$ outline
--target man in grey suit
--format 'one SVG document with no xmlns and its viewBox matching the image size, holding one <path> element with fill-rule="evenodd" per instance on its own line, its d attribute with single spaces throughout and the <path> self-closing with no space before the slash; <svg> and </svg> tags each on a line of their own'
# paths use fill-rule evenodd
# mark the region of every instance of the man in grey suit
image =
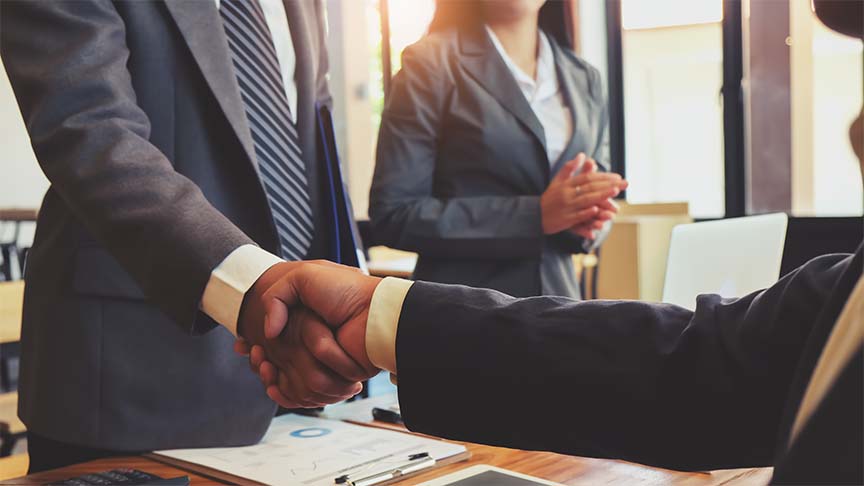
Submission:
<svg viewBox="0 0 864 486">
<path fill-rule="evenodd" d="M 0 24 L 2 55 L 38 159 L 51 184 L 42 207 L 26 274 L 19 412 L 29 431 L 31 472 L 110 454 L 166 448 L 245 445 L 259 441 L 276 410 L 257 379 L 230 350 L 236 334 L 262 344 L 264 305 L 259 294 L 285 270 L 285 261 L 327 256 L 331 236 L 323 207 L 327 198 L 317 164 L 315 103 L 329 103 L 321 1 L 227 0 L 120 2 L 98 0 L 75 2 L 2 2 Z M 296 407 L 336 402 L 357 393 L 366 373 L 340 349 L 327 328 L 292 334 L 292 345 L 273 351 L 293 373 Z M 324 361 L 313 360 L 305 342 L 330 350 Z"/>
</svg>

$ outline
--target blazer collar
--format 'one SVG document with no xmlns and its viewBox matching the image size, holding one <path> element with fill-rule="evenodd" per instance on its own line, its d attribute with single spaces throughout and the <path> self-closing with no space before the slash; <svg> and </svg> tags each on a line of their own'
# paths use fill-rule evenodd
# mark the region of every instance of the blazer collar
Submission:
<svg viewBox="0 0 864 486">
<path fill-rule="evenodd" d="M 542 147 L 545 155 L 546 147 L 545 131 L 503 60 L 498 53 L 482 26 L 481 27 L 464 30 L 459 32 L 459 39 L 461 56 L 461 63 L 468 73 L 496 99 L 502 106 L 513 114 L 532 134 L 535 139 Z M 548 171 L 548 164 L 544 157 L 543 161 Z"/>
<path fill-rule="evenodd" d="M 584 149 L 584 142 L 588 140 L 587 130 L 590 125 L 587 110 L 576 109 L 580 104 L 576 102 L 580 98 L 585 98 L 589 88 L 583 77 L 575 78 L 573 69 L 568 69 L 570 65 L 557 41 L 550 37 L 553 55 L 560 88 L 569 111 L 572 122 L 572 135 L 557 161 L 553 161 L 551 174 L 555 174 L 568 161 L 574 158 L 580 149 Z M 578 143 L 583 141 L 583 147 Z M 585 154 L 590 156 L 593 154 Z"/>
<path fill-rule="evenodd" d="M 257 165 L 252 138 L 246 119 L 245 109 L 234 72 L 233 63 L 218 11 L 213 0 L 190 1 L 186 0 L 165 0 L 166 5 L 210 89 L 242 146 L 251 163 Z"/>
</svg>

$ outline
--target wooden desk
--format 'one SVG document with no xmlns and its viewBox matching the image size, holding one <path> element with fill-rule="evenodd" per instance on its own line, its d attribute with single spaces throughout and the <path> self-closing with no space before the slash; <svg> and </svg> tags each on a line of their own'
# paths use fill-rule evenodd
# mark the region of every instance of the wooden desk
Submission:
<svg viewBox="0 0 864 486">
<path fill-rule="evenodd" d="M 368 268 L 371 275 L 381 277 L 388 277 L 411 278 L 415 266 L 417 261 L 417 254 L 415 253 L 397 250 L 382 246 L 377 246 L 369 249 L 369 255 Z"/>
<path fill-rule="evenodd" d="M 473 444 L 465 444 L 473 455 L 470 460 L 447 466 L 395 483 L 401 486 L 414 485 L 477 464 L 488 464 L 570 485 L 638 484 L 642 486 L 665 485 L 703 486 L 708 485 L 765 485 L 771 477 L 771 469 L 748 469 L 716 471 L 712 473 L 684 473 L 653 468 L 625 462 L 566 456 L 548 453 L 520 451 Z M 0 482 L 0 485 L 38 485 L 90 473 L 125 467 L 135 468 L 163 477 L 190 476 L 193 486 L 203 486 L 232 484 L 196 474 L 141 456 L 103 459 L 24 477 Z"/>
<path fill-rule="evenodd" d="M 23 434 L 26 430 L 25 426 L 18 416 L 17 410 L 18 398 L 18 392 L 8 392 L 0 394 L 0 422 L 1 422 L 7 425 L 9 433 L 15 435 Z"/>
<path fill-rule="evenodd" d="M 23 306 L 24 281 L 16 281 L 14 282 L 0 282 L 0 344 L 12 343 L 20 341 Z"/>
<path fill-rule="evenodd" d="M 472 454 L 469 460 L 441 467 L 395 484 L 401 486 L 415 485 L 474 465 L 487 464 L 569 485 L 623 485 L 638 484 L 642 486 L 676 485 L 693 486 L 724 485 L 766 485 L 771 478 L 771 468 L 714 471 L 710 473 L 687 473 L 654 468 L 628 462 L 568 456 L 551 453 L 523 451 L 468 443 L 463 443 Z M 234 484 L 203 474 L 198 474 L 142 456 L 124 458 L 103 459 L 13 480 L 0 481 L 0 485 L 37 485 L 90 473 L 125 467 L 132 467 L 163 477 L 190 476 L 193 486 Z M 360 401 L 325 408 L 325 418 L 348 421 L 362 425 L 373 425 L 392 429 L 398 427 L 387 423 L 366 421 L 372 407 L 393 403 L 396 395 L 383 395 Z"/>
<path fill-rule="evenodd" d="M 0 208 L 0 221 L 15 222 L 32 222 L 37 220 L 38 214 L 38 209 L 30 208 Z"/>
<path fill-rule="evenodd" d="M 381 277 L 396 277 L 406 279 L 412 278 L 413 272 L 416 265 L 416 257 L 414 258 L 406 258 L 397 260 L 381 261 L 372 261 L 368 262 L 368 270 L 372 276 Z"/>
</svg>

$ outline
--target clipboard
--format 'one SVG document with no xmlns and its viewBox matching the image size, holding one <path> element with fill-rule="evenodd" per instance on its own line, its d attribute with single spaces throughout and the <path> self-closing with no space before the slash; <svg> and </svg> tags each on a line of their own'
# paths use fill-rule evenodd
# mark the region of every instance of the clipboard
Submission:
<svg viewBox="0 0 864 486">
<path fill-rule="evenodd" d="M 251 480 L 241 476 L 238 476 L 209 467 L 189 462 L 160 455 L 156 453 L 147 453 L 144 457 L 187 471 L 219 481 L 241 486 L 270 486 L 266 484 Z M 437 461 L 436 466 L 432 470 L 460 462 L 469 460 L 471 457 L 469 450 L 457 455 L 443 460 Z M 380 483 L 380 486 L 384 486 L 394 484 L 427 472 L 430 470 L 424 470 L 413 474 L 409 474 L 393 480 Z"/>
<path fill-rule="evenodd" d="M 325 185 L 324 190 L 329 195 L 327 213 L 332 233 L 330 240 L 330 259 L 336 263 L 360 268 L 365 274 L 369 274 L 363 245 L 357 225 L 353 215 L 353 207 L 343 179 L 340 159 L 336 142 L 332 115 L 328 106 L 316 102 L 316 122 L 318 133 L 319 148 L 324 164 Z"/>
<path fill-rule="evenodd" d="M 289 414 L 275 418 L 265 436 L 258 444 L 242 447 L 210 448 L 157 451 L 147 456 L 155 460 L 220 480 L 246 486 L 274 485 L 281 486 L 304 484 L 311 486 L 331 486 L 336 479 L 345 475 L 362 478 L 368 477 L 404 464 L 407 457 L 423 453 L 436 461 L 433 465 L 416 473 L 427 472 L 443 466 L 468 459 L 471 454 L 464 445 L 404 432 L 361 426 L 340 421 Z M 399 477 L 375 485 L 388 484 L 412 477 L 415 473 L 407 473 Z"/>
</svg>

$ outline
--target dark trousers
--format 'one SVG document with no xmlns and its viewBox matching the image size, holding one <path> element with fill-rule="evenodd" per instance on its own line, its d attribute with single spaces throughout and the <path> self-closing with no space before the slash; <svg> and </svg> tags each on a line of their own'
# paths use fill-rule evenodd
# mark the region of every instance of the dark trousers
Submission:
<svg viewBox="0 0 864 486">
<path fill-rule="evenodd" d="M 28 433 L 27 441 L 29 460 L 29 474 L 45 471 L 83 462 L 109 457 L 141 454 L 139 452 L 107 450 L 86 447 L 52 440 L 32 433 Z"/>
</svg>

